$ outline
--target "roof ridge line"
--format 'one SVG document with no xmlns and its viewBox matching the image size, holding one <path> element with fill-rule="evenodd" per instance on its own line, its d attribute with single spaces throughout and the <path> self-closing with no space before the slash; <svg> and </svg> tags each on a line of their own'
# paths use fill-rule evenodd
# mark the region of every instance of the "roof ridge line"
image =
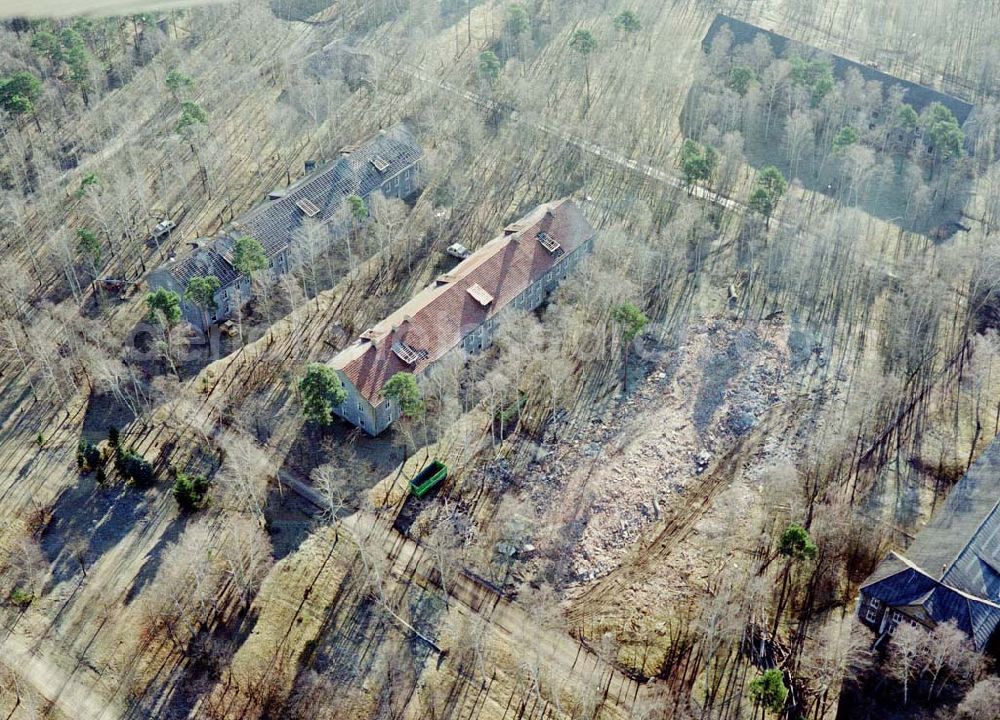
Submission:
<svg viewBox="0 0 1000 720">
<path fill-rule="evenodd" d="M 973 601 L 992 606 L 1000 610 L 1000 604 L 993 601 L 988 598 L 982 598 L 962 590 L 935 577 L 905 557 L 895 551 L 890 551 L 890 555 L 894 556 L 904 562 L 908 567 L 900 570 L 878 580 L 864 584 L 859 587 L 859 591 L 863 589 L 883 582 L 911 569 L 926 577 L 937 585 L 957 594 L 967 601 Z"/>
<path fill-rule="evenodd" d="M 972 542 L 985 525 L 994 515 L 1000 507 L 1000 499 L 998 499 L 990 510 L 977 525 L 975 529 L 971 534 L 968 541 L 962 547 L 952 561 L 945 566 L 945 570 L 942 574 L 942 580 L 949 574 L 959 559 L 969 548 Z M 968 476 L 968 471 L 963 478 Z"/>
<path fill-rule="evenodd" d="M 885 581 L 911 569 L 916 570 L 926 575 L 922 569 L 900 554 L 893 550 L 889 550 L 889 555 L 895 557 L 903 562 L 907 566 L 882 578 L 874 581 L 866 582 L 859 586 L 859 591 L 865 588 Z"/>
</svg>

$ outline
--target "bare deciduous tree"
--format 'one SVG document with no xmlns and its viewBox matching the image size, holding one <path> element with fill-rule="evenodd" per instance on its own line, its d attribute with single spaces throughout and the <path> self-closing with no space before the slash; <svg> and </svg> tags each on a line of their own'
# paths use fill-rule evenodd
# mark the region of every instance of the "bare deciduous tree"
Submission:
<svg viewBox="0 0 1000 720">
<path fill-rule="evenodd" d="M 269 537 L 260 524 L 250 517 L 239 515 L 231 515 L 226 518 L 219 551 L 226 571 L 236 587 L 240 603 L 243 607 L 247 606 L 258 590 L 261 582 L 272 564 L 272 549 Z"/>
<path fill-rule="evenodd" d="M 264 511 L 267 503 L 268 477 L 267 473 L 270 463 L 265 452 L 250 438 L 238 432 L 227 432 L 218 439 L 218 444 L 224 454 L 223 463 L 217 474 L 216 481 L 222 490 L 224 506 L 252 517 L 260 527 L 264 527 L 265 521 Z"/>
</svg>

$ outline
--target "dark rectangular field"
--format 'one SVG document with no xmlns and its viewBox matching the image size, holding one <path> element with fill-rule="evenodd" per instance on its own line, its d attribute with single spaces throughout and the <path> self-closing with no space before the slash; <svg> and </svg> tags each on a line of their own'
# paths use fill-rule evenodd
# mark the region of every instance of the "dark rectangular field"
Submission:
<svg viewBox="0 0 1000 720">
<path fill-rule="evenodd" d="M 973 108 L 972 104 L 924 86 L 895 77 L 870 66 L 828 53 L 823 53 L 830 58 L 833 72 L 838 79 L 842 79 L 849 68 L 855 68 L 866 81 L 878 81 L 887 89 L 895 85 L 905 89 L 904 101 L 912 106 L 918 114 L 926 107 L 934 102 L 939 102 L 952 111 L 960 125 L 964 125 Z M 786 56 L 790 50 L 799 47 L 804 51 L 817 49 L 786 37 L 720 13 L 712 23 L 703 41 L 703 48 L 707 53 L 714 39 L 724 26 L 728 25 L 733 35 L 734 46 L 751 43 L 758 34 L 762 34 L 768 38 L 777 57 Z M 810 53 L 802 52 L 804 56 Z"/>
</svg>

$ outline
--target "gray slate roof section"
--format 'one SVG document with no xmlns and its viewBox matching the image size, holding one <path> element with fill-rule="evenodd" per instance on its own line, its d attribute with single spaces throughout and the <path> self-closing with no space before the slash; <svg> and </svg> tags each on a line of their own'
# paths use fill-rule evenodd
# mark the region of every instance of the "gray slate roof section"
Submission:
<svg viewBox="0 0 1000 720">
<path fill-rule="evenodd" d="M 280 252 L 289 244 L 292 233 L 302 220 L 303 214 L 296 204 L 304 198 L 321 209 L 314 219 L 322 222 L 330 219 L 346 197 L 353 194 L 366 197 L 386 181 L 421 159 L 422 151 L 406 124 L 398 124 L 323 167 L 303 180 L 287 189 L 284 197 L 259 205 L 236 220 L 229 235 L 236 236 L 247 234 L 261 242 L 266 255 L 270 257 Z M 377 158 L 384 169 L 380 171 L 372 161 Z"/>
<path fill-rule="evenodd" d="M 972 639 L 977 649 L 985 649 L 1000 622 L 1000 605 L 990 601 L 971 596 L 934 578 L 892 552 L 879 566 L 873 575 L 860 589 L 867 595 L 877 597 L 887 605 L 921 620 L 929 619 L 936 624 L 952 621 Z"/>
<path fill-rule="evenodd" d="M 873 595 L 893 607 L 920 607 L 933 622 L 953 620 L 973 639 L 978 649 L 984 649 L 1000 623 L 1000 436 L 998 436 L 956 484 L 941 507 L 903 556 L 892 553 L 881 563 L 861 588 L 867 595 Z"/>
<path fill-rule="evenodd" d="M 214 245 L 196 251 L 176 263 L 170 267 L 170 274 L 181 288 L 185 288 L 192 277 L 197 276 L 215 275 L 220 281 L 220 286 L 225 287 L 233 282 L 239 277 L 239 273 L 215 250 Z"/>
<path fill-rule="evenodd" d="M 857 70 L 866 81 L 875 81 L 881 83 L 886 92 L 893 86 L 900 86 L 904 91 L 903 99 L 919 113 L 933 102 L 939 102 L 952 111 L 960 125 L 964 124 L 973 110 L 973 105 L 960 99 L 911 82 L 900 79 L 869 66 L 827 53 L 830 57 L 834 75 L 841 79 L 850 67 Z M 703 47 L 707 53 L 710 48 L 713 40 L 723 27 L 728 25 L 733 35 L 734 45 L 751 43 L 758 34 L 766 36 L 778 57 L 797 45 L 804 48 L 809 47 L 783 36 L 720 13 L 713 22 L 703 41 Z"/>
<path fill-rule="evenodd" d="M 897 574 L 902 573 L 913 567 L 912 565 L 895 552 L 890 552 L 879 564 L 873 572 L 865 581 L 861 588 L 863 589 Z"/>
<path fill-rule="evenodd" d="M 944 578 L 945 582 L 977 596 L 987 598 L 995 602 L 1000 602 L 1000 571 L 998 571 L 997 547 L 998 535 L 1000 531 L 1000 514 L 995 506 L 989 517 L 967 546 L 951 566 Z"/>
<path fill-rule="evenodd" d="M 1000 438 L 996 438 L 987 448 L 962 479 L 957 483 L 931 521 L 919 534 L 906 553 L 906 558 L 936 577 L 946 568 L 943 581 L 954 588 L 1000 603 L 1000 508 Z"/>
<path fill-rule="evenodd" d="M 354 146 L 340 157 L 289 187 L 282 198 L 259 205 L 238 218 L 225 235 L 170 266 L 170 275 L 181 288 L 185 288 L 191 277 L 212 274 L 219 278 L 222 289 L 234 283 L 241 277 L 233 266 L 233 244 L 236 237 L 249 234 L 261 243 L 268 258 L 275 256 L 288 247 L 303 215 L 296 203 L 305 198 L 320 208 L 320 212 L 313 220 L 328 221 L 348 195 L 355 194 L 366 198 L 384 183 L 421 159 L 422 150 L 409 128 L 401 123 L 361 144 Z M 371 161 L 377 157 L 380 169 Z"/>
</svg>

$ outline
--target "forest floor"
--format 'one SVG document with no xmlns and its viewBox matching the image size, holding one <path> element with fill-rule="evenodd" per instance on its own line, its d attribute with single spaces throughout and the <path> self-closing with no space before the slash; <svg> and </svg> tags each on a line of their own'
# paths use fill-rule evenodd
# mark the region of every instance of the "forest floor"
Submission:
<svg viewBox="0 0 1000 720">
<path fill-rule="evenodd" d="M 8 16 L 45 17 L 60 17 L 86 15 L 91 13 L 112 14 L 123 14 L 149 12 L 156 10 L 177 9 L 205 4 L 211 0 L 44 0 L 37 2 L 26 0 L 10 0 L 4 5 L 3 12 Z"/>
<path fill-rule="evenodd" d="M 569 559 L 577 585 L 568 588 L 567 611 L 574 628 L 589 638 L 629 624 L 655 625 L 666 602 L 703 596 L 717 570 L 743 564 L 755 546 L 768 469 L 794 455 L 797 400 L 809 391 L 792 376 L 788 327 L 780 321 L 750 324 L 720 316 L 700 318 L 627 398 L 587 417 L 531 470 L 534 508 L 544 522 L 559 527 L 592 497 L 593 509 L 583 520 Z M 88 399 L 81 392 L 55 414 L 11 412 L 0 427 L 0 491 L 6 507 L 53 506 L 56 515 L 42 545 L 55 569 L 45 592 L 0 644 L 0 656 L 68 717 L 122 716 L 128 659 L 118 657 L 118 624 L 132 620 L 126 600 L 154 575 L 165 547 L 184 530 L 167 489 L 148 495 L 98 487 L 75 472 L 73 454 L 84 427 Z M 497 598 L 491 614 L 482 611 L 485 588 L 464 574 L 442 588 L 426 549 L 385 528 L 379 547 L 389 564 L 392 589 L 450 603 L 440 619 L 436 641 L 448 647 L 448 635 L 481 618 L 489 621 L 489 647 L 502 673 L 485 692 L 464 678 L 468 670 L 456 657 L 420 668 L 424 684 L 462 683 L 462 717 L 500 718 L 512 704 L 532 704 L 528 716 L 557 716 L 538 688 L 561 683 L 615 687 L 615 701 L 605 716 L 622 717 L 639 691 L 634 682 L 572 637 L 565 626 L 550 627 L 526 605 Z M 268 424 L 273 476 L 280 477 L 296 445 L 308 443 L 286 387 L 288 374 L 307 360 L 326 359 L 333 350 L 323 345 L 334 322 L 373 319 L 365 278 L 353 278 L 274 325 L 263 339 L 212 366 L 178 390 L 177 399 L 148 419 L 158 430 L 132 429 L 142 453 L 181 464 L 196 447 L 212 445 L 207 431 L 243 410 Z M 333 553 L 330 527 L 317 529 L 312 506 L 276 487 L 267 515 L 278 561 L 254 603 L 258 621 L 231 665 L 249 678 L 273 661 L 275 648 L 285 649 L 284 688 L 293 685 L 298 662 L 317 639 L 338 647 L 353 639 L 358 609 L 371 602 L 368 591 L 343 592 L 357 568 L 356 551 L 346 541 Z M 677 186 L 672 174 L 651 175 L 649 167 L 668 167 L 681 138 L 676 112 L 687 86 L 677 81 L 663 95 L 635 93 L 643 109 L 656 108 L 662 127 L 642 127 L 650 116 L 630 111 L 625 130 L 609 122 L 582 141 L 571 112 L 559 116 L 566 126 L 537 125 L 544 133 L 570 142 L 625 169 Z M 249 94 L 225 126 L 224 144 L 233 149 L 230 186 L 185 222 L 184 237 L 213 230 L 227 205 L 244 206 L 315 149 L 307 142 L 276 161 L 276 140 L 259 149 L 243 127 L 258 124 L 280 93 L 271 87 Z M 642 73 L 608 62 L 595 79 L 594 123 L 600 122 L 602 88 L 660 71 L 669 64 L 681 75 L 690 70 L 710 14 L 699 10 L 674 17 L 666 4 L 658 4 L 648 43 L 664 51 L 646 53 Z M 473 50 L 488 34 L 483 27 L 501 16 L 501 3 L 484 3 L 472 12 Z M 450 30 L 433 39 L 428 66 L 445 66 L 452 60 L 454 35 Z M 143 312 L 141 296 L 114 314 L 116 336 L 135 324 Z M 65 544 L 86 537 L 89 578 L 83 583 Z M 651 147 L 619 148 L 629 134 L 652 136 Z M 184 427 L 187 405 L 209 418 L 205 426 Z M 297 26 L 269 42 L 276 44 L 313 35 Z M 431 714 L 414 693 L 406 717 Z M 535 72 L 561 61 L 561 50 L 553 46 Z M 891 237 L 896 228 L 870 219 L 880 237 Z M 150 124 L 134 137 L 158 136 L 164 127 Z M 8 404 L 26 387 L 19 381 L 8 386 Z M 537 659 L 523 657 L 525 647 L 538 647 Z M 35 434 L 45 430 L 45 446 L 36 447 Z M 111 154 L 106 150 L 94 157 L 98 165 Z M 410 636 L 397 624 L 394 635 Z"/>
<path fill-rule="evenodd" d="M 456 685 L 459 689 L 451 700 L 460 713 L 476 711 L 481 717 L 500 716 L 505 705 L 520 701 L 526 679 L 522 665 L 528 656 L 562 692 L 573 687 L 572 699 L 588 688 L 606 689 L 601 718 L 625 718 L 641 691 L 637 683 L 591 652 L 559 627 L 545 627 L 522 606 L 508 600 L 466 573 L 455 572 L 442 579 L 433 556 L 423 547 L 395 532 L 387 518 L 362 512 L 343 518 L 335 527 L 322 528 L 273 568 L 254 605 L 259 615 L 254 629 L 235 655 L 231 666 L 234 677 L 249 683 L 272 682 L 288 694 L 302 665 L 323 664 L 325 655 L 336 654 L 352 657 L 337 671 L 354 677 L 344 692 L 340 709 L 347 716 L 362 709 L 378 691 L 373 673 L 364 671 L 374 647 L 395 638 L 407 638 L 439 658 L 416 670 L 424 683 Z M 488 687 L 472 681 L 453 629 L 477 622 L 481 629 L 482 662 L 492 670 Z M 427 698 L 415 693 L 409 700 L 404 717 L 418 717 Z M 432 623 L 410 614 L 405 607 L 438 606 Z M 216 701 L 226 700 L 230 683 L 216 689 Z M 361 623 L 357 613 L 374 612 L 374 622 Z M 359 552 L 366 557 L 367 574 L 359 571 Z M 341 617 L 354 617 L 356 626 L 345 626 Z M 365 689 L 362 694 L 349 691 L 352 684 Z M 239 702 L 239 693 L 233 693 L 232 702 Z M 552 698 L 552 689 L 546 686 L 546 696 Z"/>
<path fill-rule="evenodd" d="M 455 602 L 449 604 L 450 611 L 456 611 L 468 621 L 469 617 L 476 616 L 487 622 L 492 633 L 511 651 L 520 650 L 534 657 L 550 678 L 558 678 L 560 685 L 576 685 L 578 691 L 589 686 L 611 689 L 605 701 L 605 717 L 626 716 L 640 693 L 640 685 L 612 665 L 602 660 L 559 627 L 548 627 L 531 614 L 531 608 L 508 600 L 466 573 L 458 571 L 441 580 L 433 555 L 428 550 L 390 528 L 385 531 L 383 545 L 389 548 L 388 556 L 392 558 L 391 573 L 406 581 L 416 576 L 423 582 L 438 588 Z M 357 523 L 357 516 L 348 519 L 344 523 Z"/>
<path fill-rule="evenodd" d="M 93 687 L 100 682 L 99 672 L 85 663 L 40 644 L 31 635 L 23 635 L 15 629 L 0 642 L 0 663 L 31 687 L 18 689 L 22 698 L 17 707 L 10 707 L 9 719 L 15 720 L 22 711 L 26 719 L 36 717 L 35 713 L 43 706 L 48 708 L 46 717 L 54 720 L 84 718 L 91 720 L 120 717 L 124 710 L 118 703 L 106 701 L 93 692 Z M 5 697 L 0 702 L 7 703 L 9 699 Z"/>
</svg>

